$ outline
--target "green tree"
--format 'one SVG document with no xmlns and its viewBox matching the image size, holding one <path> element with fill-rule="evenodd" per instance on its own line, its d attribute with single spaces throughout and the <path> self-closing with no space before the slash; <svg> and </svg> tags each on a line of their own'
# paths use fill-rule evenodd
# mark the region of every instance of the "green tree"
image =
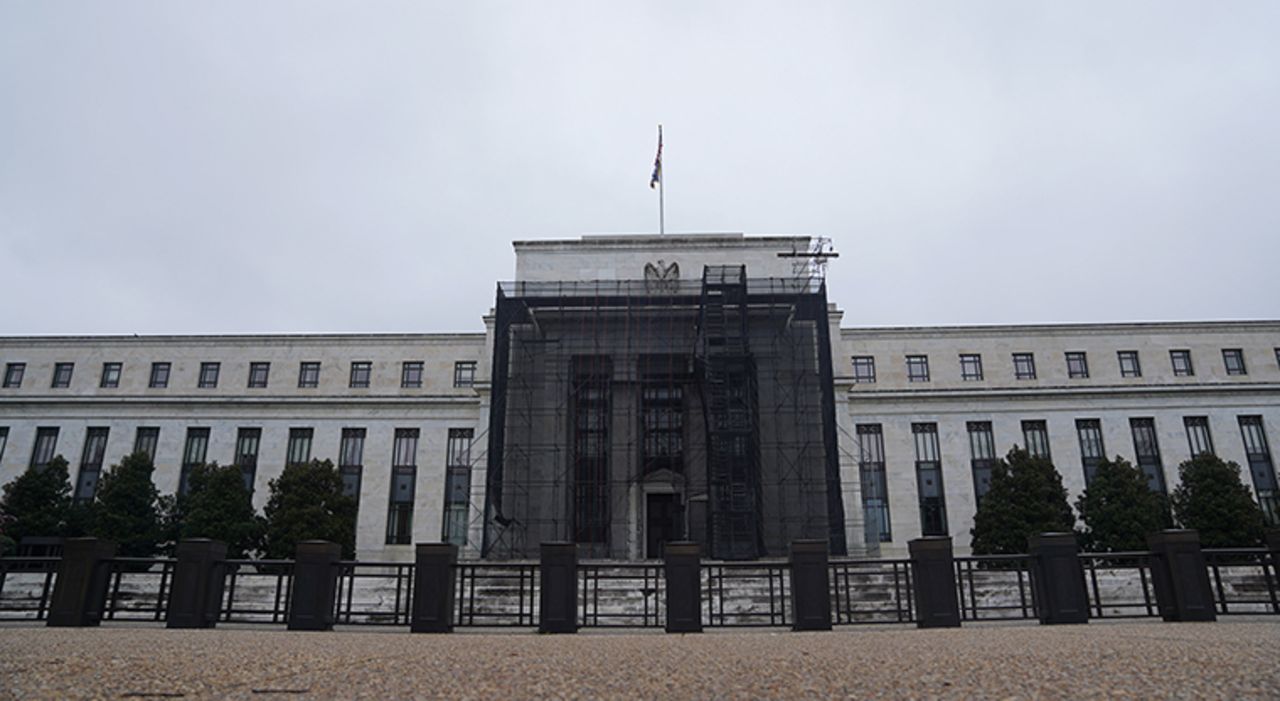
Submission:
<svg viewBox="0 0 1280 701">
<path fill-rule="evenodd" d="M 993 467 L 989 491 L 980 501 L 971 532 L 973 553 L 978 554 L 1009 554 L 1026 552 L 1028 536 L 1046 532 L 1072 532 L 1074 519 L 1060 475 L 1048 458 L 1034 457 L 1016 446 Z"/>
<path fill-rule="evenodd" d="M 304 540 L 320 539 L 340 544 L 345 558 L 354 558 L 356 501 L 343 493 L 342 478 L 329 460 L 288 465 L 279 477 L 269 482 L 270 495 L 264 510 L 266 525 L 264 544 L 264 556 L 269 559 L 293 558 L 297 543 Z"/>
<path fill-rule="evenodd" d="M 67 461 L 59 454 L 43 467 L 31 467 L 3 487 L 3 497 L 0 501 L 0 514 L 3 518 L 5 536 L 13 540 L 16 545 L 24 537 L 62 537 L 67 535 L 67 522 L 71 508 L 71 488 Z"/>
<path fill-rule="evenodd" d="M 263 526 L 252 505 L 251 494 L 245 486 L 240 467 L 234 466 L 220 467 L 215 463 L 193 467 L 188 476 L 189 493 L 175 501 L 183 503 L 179 511 L 178 538 L 209 538 L 225 542 L 228 547 L 228 557 L 235 559 L 246 557 L 260 546 Z"/>
<path fill-rule="evenodd" d="M 1260 544 L 1264 537 L 1265 529 L 1262 511 L 1242 481 L 1240 466 L 1234 462 L 1226 462 L 1214 455 L 1202 454 L 1179 465 L 1180 483 L 1172 495 L 1174 514 L 1183 527 L 1197 530 L 1203 547 L 1245 547 Z"/>
<path fill-rule="evenodd" d="M 152 481 L 153 463 L 145 453 L 138 452 L 126 457 L 117 465 L 113 466 L 101 476 L 92 512 L 90 534 L 114 542 L 121 557 L 151 557 L 156 553 L 164 538 L 161 523 L 159 494 Z"/>
<path fill-rule="evenodd" d="M 1076 508 L 1085 526 L 1079 536 L 1085 550 L 1092 552 L 1140 551 L 1147 549 L 1146 538 L 1147 534 L 1172 526 L 1167 499 L 1163 495 L 1151 490 L 1146 474 L 1118 455 L 1114 460 L 1103 459 L 1098 465 L 1090 484 L 1076 502 Z"/>
</svg>

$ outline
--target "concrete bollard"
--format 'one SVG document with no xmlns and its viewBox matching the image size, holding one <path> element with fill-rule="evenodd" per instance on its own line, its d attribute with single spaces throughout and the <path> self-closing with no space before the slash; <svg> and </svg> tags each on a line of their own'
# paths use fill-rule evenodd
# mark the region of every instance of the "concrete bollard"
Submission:
<svg viewBox="0 0 1280 701">
<path fill-rule="evenodd" d="M 443 633 L 452 632 L 458 546 L 448 543 L 421 543 L 416 546 L 410 630 L 416 633 L 430 632 Z"/>
<path fill-rule="evenodd" d="M 107 560 L 115 556 L 117 544 L 95 538 L 70 538 L 65 540 L 46 622 L 48 627 L 97 627 L 101 622 L 110 576 Z"/>
<path fill-rule="evenodd" d="M 1207 565 L 1201 549 L 1198 533 L 1194 530 L 1181 530 L 1171 529 L 1149 534 L 1147 540 L 1153 555 L 1151 564 L 1152 582 L 1161 616 L 1165 621 L 1216 621 L 1216 614 L 1214 600 Z"/>
<path fill-rule="evenodd" d="M 691 633 L 702 632 L 700 546 L 695 542 L 666 542 L 663 547 L 664 571 L 666 595 L 666 614 L 665 631 L 669 633 Z"/>
<path fill-rule="evenodd" d="M 790 577 L 793 620 L 791 629 L 799 631 L 831 630 L 832 624 L 828 560 L 828 544 L 826 540 L 796 540 L 791 543 L 790 564 Z"/>
<path fill-rule="evenodd" d="M 1075 534 L 1069 533 L 1044 533 L 1028 538 L 1032 581 L 1037 603 L 1040 623 L 1045 625 L 1087 623 L 1089 619 L 1089 604 L 1083 566 L 1079 558 L 1078 545 Z"/>
<path fill-rule="evenodd" d="M 190 539 L 179 542 L 175 552 L 176 559 L 166 616 L 166 627 L 176 629 L 199 629 L 214 628 L 219 617 L 226 571 L 226 544 L 209 539 Z"/>
<path fill-rule="evenodd" d="M 908 542 L 916 606 L 917 628 L 959 627 L 961 623 L 953 552 L 951 538 L 946 536 L 930 536 L 912 540 Z"/>
<path fill-rule="evenodd" d="M 577 548 L 574 543 L 560 542 L 544 542 L 540 548 L 539 633 L 575 633 L 578 627 L 577 594 Z"/>
<path fill-rule="evenodd" d="M 288 630 L 315 631 L 331 630 L 335 621 L 335 609 L 339 571 L 338 566 L 341 556 L 341 545 L 320 540 L 301 541 L 297 544 L 287 623 Z"/>
</svg>

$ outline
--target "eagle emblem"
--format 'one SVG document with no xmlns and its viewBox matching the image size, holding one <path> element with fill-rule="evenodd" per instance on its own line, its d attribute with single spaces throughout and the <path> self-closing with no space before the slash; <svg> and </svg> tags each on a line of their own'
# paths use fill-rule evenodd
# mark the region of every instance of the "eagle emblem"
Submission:
<svg viewBox="0 0 1280 701">
<path fill-rule="evenodd" d="M 649 292 L 675 292 L 678 288 L 680 273 L 678 263 L 674 262 L 667 264 L 660 259 L 655 263 L 646 263 L 644 269 L 645 289 Z"/>
</svg>

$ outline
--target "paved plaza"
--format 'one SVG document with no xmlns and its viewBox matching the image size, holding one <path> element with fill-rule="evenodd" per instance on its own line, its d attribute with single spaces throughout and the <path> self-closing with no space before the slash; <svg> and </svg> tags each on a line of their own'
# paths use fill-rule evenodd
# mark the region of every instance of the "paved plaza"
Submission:
<svg viewBox="0 0 1280 701">
<path fill-rule="evenodd" d="M 924 631 L 902 627 L 867 627 L 821 634 L 762 630 L 681 635 L 589 632 L 566 636 L 465 632 L 448 635 L 413 635 L 399 631 L 342 630 L 330 633 L 303 633 L 243 628 L 177 632 L 156 628 L 49 629 L 40 627 L 0 627 L 0 697 L 8 699 L 147 698 L 368 698 L 372 699 L 705 698 L 1280 698 L 1280 624 L 1261 618 L 1205 624 L 1170 624 L 1151 621 L 1093 623 L 1086 626 L 976 625 L 958 629 Z"/>
</svg>

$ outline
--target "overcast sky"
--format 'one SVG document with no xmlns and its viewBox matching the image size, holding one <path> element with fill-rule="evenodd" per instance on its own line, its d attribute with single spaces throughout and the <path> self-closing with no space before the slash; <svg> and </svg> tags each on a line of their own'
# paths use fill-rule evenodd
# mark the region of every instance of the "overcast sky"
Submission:
<svg viewBox="0 0 1280 701">
<path fill-rule="evenodd" d="M 1280 2 L 713 3 L 59 2 L 0 0 L 0 334 L 475 331 L 493 301 L 495 281 L 514 276 L 513 240 L 657 231 L 657 198 L 648 186 L 658 122 L 665 125 L 667 231 L 829 235 L 842 256 L 829 269 L 829 288 L 848 326 L 1280 318 Z"/>
</svg>

